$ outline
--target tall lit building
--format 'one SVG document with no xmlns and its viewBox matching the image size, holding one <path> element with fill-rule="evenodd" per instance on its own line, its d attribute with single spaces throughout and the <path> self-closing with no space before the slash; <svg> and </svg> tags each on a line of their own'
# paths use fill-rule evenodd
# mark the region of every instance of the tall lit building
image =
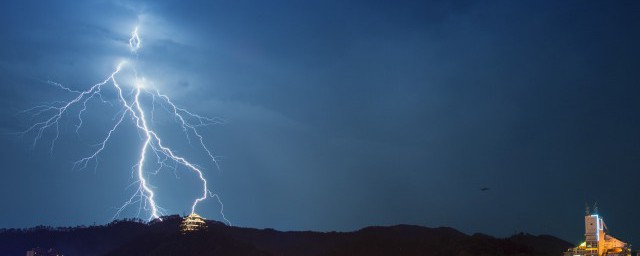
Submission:
<svg viewBox="0 0 640 256">
<path fill-rule="evenodd" d="M 207 230 L 207 223 L 206 223 L 204 218 L 195 213 L 193 213 L 184 218 L 184 219 L 181 225 L 180 224 L 180 229 L 182 233 L 186 233 L 196 231 L 202 231 Z"/>
<path fill-rule="evenodd" d="M 602 218 L 597 214 L 587 214 L 585 217 L 585 241 L 577 247 L 569 249 L 564 253 L 564 256 L 601 256 L 605 255 L 610 256 L 631 256 L 631 252 L 630 245 L 615 238 L 608 234 L 608 230 Z"/>
</svg>

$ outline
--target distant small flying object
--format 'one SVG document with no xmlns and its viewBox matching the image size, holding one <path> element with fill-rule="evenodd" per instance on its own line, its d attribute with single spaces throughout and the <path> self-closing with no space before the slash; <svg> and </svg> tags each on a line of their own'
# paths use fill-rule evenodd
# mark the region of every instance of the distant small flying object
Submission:
<svg viewBox="0 0 640 256">
<path fill-rule="evenodd" d="M 487 187 L 483 187 L 479 190 L 483 192 L 490 190 L 491 189 Z"/>
</svg>

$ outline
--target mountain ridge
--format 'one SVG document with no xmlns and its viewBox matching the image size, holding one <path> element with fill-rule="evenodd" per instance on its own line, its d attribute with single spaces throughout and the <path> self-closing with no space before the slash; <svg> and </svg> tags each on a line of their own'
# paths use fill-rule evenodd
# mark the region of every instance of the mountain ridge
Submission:
<svg viewBox="0 0 640 256">
<path fill-rule="evenodd" d="M 534 235 L 522 233 L 505 238 L 497 238 L 481 233 L 469 235 L 449 227 L 440 227 L 434 228 L 403 224 L 391 226 L 371 226 L 348 232 L 284 231 L 228 226 L 220 222 L 207 220 L 208 230 L 180 235 L 179 228 L 182 218 L 177 215 L 163 217 L 163 221 L 154 221 L 150 223 L 128 219 L 115 221 L 107 225 L 69 228 L 54 228 L 42 226 L 26 229 L 0 229 L 0 255 L 24 255 L 27 250 L 35 247 L 56 249 L 66 256 L 83 255 L 256 255 L 336 255 L 456 255 L 460 256 L 473 255 L 534 255 L 538 256 L 558 255 L 574 245 L 561 239 L 548 235 Z"/>
</svg>

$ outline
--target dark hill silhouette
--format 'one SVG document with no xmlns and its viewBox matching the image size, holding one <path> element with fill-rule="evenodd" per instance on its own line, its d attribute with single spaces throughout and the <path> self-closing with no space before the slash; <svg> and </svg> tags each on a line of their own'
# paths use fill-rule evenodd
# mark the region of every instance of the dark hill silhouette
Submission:
<svg viewBox="0 0 640 256">
<path fill-rule="evenodd" d="M 431 228 L 409 225 L 401 225 L 386 227 L 369 227 L 353 232 L 315 232 L 307 231 L 283 232 L 270 229 L 261 229 L 230 227 L 215 221 L 208 221 L 209 230 L 182 235 L 178 231 L 181 218 L 176 215 L 163 217 L 163 221 L 146 224 L 138 220 L 119 220 L 103 226 L 64 228 L 37 227 L 28 229 L 8 229 L 0 230 L 0 255 L 24 255 L 27 250 L 37 247 L 44 248 L 55 248 L 66 256 L 83 255 L 218 255 L 333 255 L 337 256 L 348 255 L 457 255 L 461 256 L 472 255 L 557 255 L 574 245 L 555 237 L 546 235 L 537 236 L 521 233 L 508 238 L 501 239 L 482 234 L 467 235 L 451 228 Z"/>
</svg>

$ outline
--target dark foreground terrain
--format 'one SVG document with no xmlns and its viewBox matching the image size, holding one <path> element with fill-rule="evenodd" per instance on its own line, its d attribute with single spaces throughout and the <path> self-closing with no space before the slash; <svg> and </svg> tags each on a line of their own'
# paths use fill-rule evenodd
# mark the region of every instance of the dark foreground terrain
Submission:
<svg viewBox="0 0 640 256">
<path fill-rule="evenodd" d="M 283 232 L 270 229 L 260 229 L 230 227 L 218 222 L 209 221 L 209 230 L 183 235 L 179 233 L 179 225 L 182 219 L 178 216 L 166 216 L 163 221 L 147 224 L 132 220 L 116 221 L 104 226 L 65 228 L 38 227 L 27 229 L 10 229 L 0 230 L 0 255 L 24 255 L 27 250 L 35 247 L 56 249 L 66 256 L 85 255 L 266 255 L 432 255 L 555 255 L 559 255 L 572 245 L 566 241 L 547 235 L 534 236 L 527 234 L 520 234 L 507 238 L 501 239 L 481 234 L 467 235 L 451 228 L 428 228 L 419 226 L 403 225 L 387 227 L 369 227 L 353 232 Z"/>
</svg>

